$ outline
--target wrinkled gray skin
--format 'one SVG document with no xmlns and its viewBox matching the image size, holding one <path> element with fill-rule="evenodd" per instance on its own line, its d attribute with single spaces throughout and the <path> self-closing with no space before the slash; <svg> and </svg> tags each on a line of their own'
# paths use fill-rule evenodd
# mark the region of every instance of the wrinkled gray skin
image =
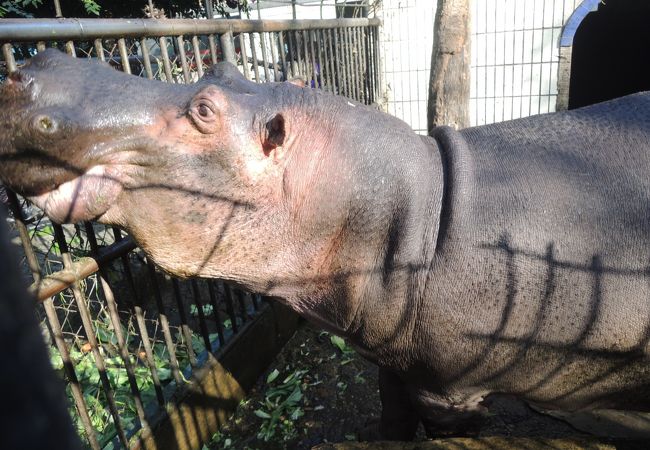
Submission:
<svg viewBox="0 0 650 450">
<path fill-rule="evenodd" d="M 65 222 L 92 219 L 125 227 L 160 266 L 176 275 L 228 278 L 254 291 L 280 297 L 296 311 L 325 328 L 348 338 L 362 354 L 379 364 L 384 438 L 410 439 L 419 420 L 431 435 L 444 429 L 461 430 L 481 408 L 480 402 L 489 393 L 510 393 L 547 408 L 575 409 L 599 407 L 646 410 L 650 407 L 650 95 L 640 94 L 583 109 L 464 130 L 437 129 L 435 139 L 417 136 L 402 121 L 346 99 L 286 83 L 258 85 L 245 81 L 233 67 L 222 63 L 195 85 L 172 85 L 125 75 L 110 68 L 47 51 L 9 79 L 0 92 L 0 177 L 10 187 L 33 198 L 54 220 Z"/>
</svg>

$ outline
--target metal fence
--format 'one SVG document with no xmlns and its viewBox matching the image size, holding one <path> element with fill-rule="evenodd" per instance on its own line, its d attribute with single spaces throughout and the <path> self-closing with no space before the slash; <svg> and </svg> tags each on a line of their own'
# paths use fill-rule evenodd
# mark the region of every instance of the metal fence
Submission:
<svg viewBox="0 0 650 450">
<path fill-rule="evenodd" d="M 241 330 L 264 306 L 263 299 L 216 280 L 178 281 L 158 271 L 149 260 L 121 230 L 90 223 L 67 226 L 54 225 L 38 211 L 12 193 L 7 193 L 13 228 L 24 249 L 24 272 L 40 302 L 39 310 L 52 362 L 66 379 L 68 394 L 75 406 L 71 412 L 79 433 L 89 448 L 128 447 L 137 441 L 138 430 L 149 431 L 175 391 L 190 382 L 190 374 L 205 361 L 209 352 L 218 357 L 226 344 L 236 339 Z M 226 59 L 236 64 L 247 78 L 260 82 L 303 77 L 308 86 L 325 89 L 370 104 L 377 100 L 380 85 L 377 19 L 349 19 L 308 21 L 164 20 L 15 20 L 0 22 L 0 79 L 26 62 L 28 58 L 48 47 L 58 47 L 73 56 L 104 60 L 116 68 L 135 75 L 177 83 L 196 82 L 215 62 Z"/>
</svg>

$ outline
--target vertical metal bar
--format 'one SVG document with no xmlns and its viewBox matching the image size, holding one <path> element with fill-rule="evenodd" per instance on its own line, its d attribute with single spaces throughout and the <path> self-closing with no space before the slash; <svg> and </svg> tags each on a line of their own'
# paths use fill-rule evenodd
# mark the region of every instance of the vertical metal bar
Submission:
<svg viewBox="0 0 650 450">
<path fill-rule="evenodd" d="M 195 58 L 195 62 L 197 70 L 197 73 L 199 78 L 203 77 L 204 73 L 203 66 L 203 56 L 200 49 L 198 37 L 195 34 L 192 38 L 192 45 Z"/>
<path fill-rule="evenodd" d="M 7 65 L 7 69 L 9 73 L 16 71 L 17 69 L 16 63 L 14 58 L 12 49 L 12 45 L 8 43 L 2 45 L 2 53 Z"/>
<path fill-rule="evenodd" d="M 292 34 L 294 39 L 294 50 L 296 51 L 297 61 L 297 74 L 294 70 L 294 77 L 304 77 L 305 81 L 307 79 L 307 75 L 303 73 L 305 65 L 304 66 L 301 54 L 300 35 L 298 30 L 294 30 Z"/>
<path fill-rule="evenodd" d="M 301 30 L 303 47 L 304 53 L 304 67 L 305 77 L 307 81 L 307 86 L 311 87 L 313 74 L 313 63 L 311 63 L 311 68 L 307 67 L 309 66 L 311 60 L 308 47 L 309 39 L 307 30 Z"/>
<path fill-rule="evenodd" d="M 86 403 L 83 396 L 83 391 L 75 372 L 74 365 L 64 338 L 59 320 L 53 304 L 53 298 L 48 298 L 43 303 L 52 337 L 52 338 L 62 358 L 64 371 L 69 385 L 76 408 L 80 418 L 90 446 L 93 450 L 97 450 L 101 449 L 95 430 L 91 422 Z M 123 433 L 118 435 L 122 444 L 126 447 L 128 444 L 126 437 Z M 116 420 L 119 422 L 119 415 Z"/>
<path fill-rule="evenodd" d="M 149 50 L 147 44 L 147 39 L 143 37 L 140 41 L 142 56 L 146 75 L 148 79 L 153 79 L 154 75 L 153 70 L 151 65 L 150 56 Z"/>
<path fill-rule="evenodd" d="M 232 31 L 227 31 L 220 36 L 220 43 L 223 54 L 223 58 L 227 61 L 233 64 L 237 64 L 236 58 Z"/>
<path fill-rule="evenodd" d="M 346 79 L 346 96 L 351 98 L 353 95 L 353 82 L 351 68 L 351 56 L 349 38 L 349 28 L 341 28 L 342 36 L 342 47 L 344 58 L 344 71 Z"/>
<path fill-rule="evenodd" d="M 247 294 L 251 299 L 253 306 L 254 310 L 257 311 L 258 311 L 259 307 L 259 301 L 260 297 L 259 294 L 257 294 L 247 293 Z"/>
<path fill-rule="evenodd" d="M 373 104 L 375 101 L 374 90 L 374 69 L 372 53 L 372 42 L 370 38 L 372 30 L 373 29 L 369 27 L 364 29 L 365 58 L 367 70 L 366 72 L 367 82 L 367 90 L 368 104 Z"/>
<path fill-rule="evenodd" d="M 261 50 L 262 54 L 262 60 L 264 65 L 264 69 L 265 81 L 267 82 L 271 81 L 270 78 L 269 63 L 267 55 L 266 44 L 265 33 L 261 32 L 258 35 L 260 39 Z"/>
<path fill-rule="evenodd" d="M 46 50 L 46 42 L 44 41 L 38 41 L 36 45 L 37 45 L 37 50 L 38 52 L 42 52 Z"/>
<path fill-rule="evenodd" d="M 186 344 L 186 346 L 191 367 L 195 369 L 197 365 L 196 356 L 192 344 L 192 333 L 189 327 L 184 303 L 180 288 L 180 284 L 177 278 L 172 278 L 172 286 L 177 305 L 179 316 L 181 323 L 181 331 Z"/>
<path fill-rule="evenodd" d="M 196 279 L 191 279 L 190 281 L 193 293 L 194 300 L 198 315 L 199 321 L 199 326 L 202 337 L 204 342 L 205 348 L 208 352 L 212 352 L 212 347 L 209 336 L 209 332 L 207 326 L 205 318 L 205 313 L 203 309 L 203 302 L 202 304 L 198 283 Z"/>
<path fill-rule="evenodd" d="M 118 41 L 118 47 L 120 55 L 121 60 L 122 70 L 126 73 L 131 74 L 131 69 L 129 60 L 129 56 L 126 48 L 125 39 L 121 37 Z"/>
<path fill-rule="evenodd" d="M 316 40 L 318 49 L 318 55 L 320 72 L 321 86 L 323 88 L 330 85 L 328 77 L 329 77 L 329 72 L 327 69 L 327 60 L 323 58 L 324 53 L 325 41 L 325 37 L 324 33 L 322 29 L 319 29 L 314 32 L 316 36 Z"/>
<path fill-rule="evenodd" d="M 358 66 L 357 71 L 359 79 L 358 83 L 359 89 L 359 101 L 367 104 L 366 92 L 365 85 L 365 75 L 366 71 L 365 54 L 364 48 L 363 29 L 362 27 L 357 27 L 357 62 Z"/>
<path fill-rule="evenodd" d="M 152 284 L 160 322 L 163 333 L 165 344 L 169 352 L 171 365 L 172 374 L 176 383 L 180 385 L 182 381 L 180 373 L 180 367 L 177 359 L 174 342 L 172 337 L 166 310 L 163 302 L 159 284 L 154 266 L 148 258 L 146 263 Z"/>
<path fill-rule="evenodd" d="M 273 77 L 273 81 L 280 81 L 281 79 L 278 74 L 279 74 L 278 66 L 277 61 L 278 63 L 277 48 L 277 35 L 275 32 L 271 32 L 269 35 L 272 63 L 274 75 Z"/>
<path fill-rule="evenodd" d="M 127 442 L 126 436 L 121 422 L 116 402 L 115 403 L 114 392 L 107 375 L 106 367 L 104 359 L 99 350 L 99 344 L 96 338 L 92 324 L 92 319 L 85 298 L 82 293 L 78 282 L 72 284 L 71 288 L 79 313 L 84 331 L 94 357 L 95 364 L 98 370 L 101 384 L 107 401 L 107 405 L 115 422 L 116 431 L 120 437 L 120 441 Z M 55 224 L 53 226 L 55 237 L 59 247 L 65 269 L 71 269 L 72 265 L 72 259 L 70 254 L 62 227 Z M 148 430 L 148 424 L 144 415 L 144 410 L 142 409 L 143 428 Z"/>
<path fill-rule="evenodd" d="M 314 34 L 313 30 L 308 30 L 307 32 L 309 40 L 309 48 L 311 55 L 311 62 L 314 84 L 314 88 L 319 88 L 318 76 L 320 71 L 316 63 L 316 57 L 314 45 Z"/>
<path fill-rule="evenodd" d="M 367 61 L 368 61 L 365 43 L 366 36 L 365 33 L 365 28 L 359 26 L 358 31 L 358 59 L 359 63 L 360 85 L 361 89 L 360 96 L 361 101 L 365 104 L 368 104 L 368 67 Z"/>
<path fill-rule="evenodd" d="M 97 55 L 97 56 L 100 60 L 105 62 L 106 60 L 104 53 L 104 49 L 102 39 L 98 38 L 94 40 L 94 48 Z"/>
<path fill-rule="evenodd" d="M 231 320 L 232 329 L 235 334 L 238 330 L 238 325 L 237 318 L 234 311 L 233 294 L 230 285 L 222 282 L 220 282 L 222 289 L 223 287 L 224 297 L 226 301 L 226 308 L 229 316 Z"/>
<path fill-rule="evenodd" d="M 359 28 L 355 26 L 352 30 L 352 35 L 353 43 L 352 47 L 353 57 L 353 70 L 355 78 L 355 99 L 362 103 L 361 90 L 361 66 L 360 62 L 359 39 Z"/>
<path fill-rule="evenodd" d="M 179 55 L 181 60 L 181 64 L 185 83 L 191 83 L 191 78 L 187 62 L 185 50 L 184 45 L 184 39 L 182 35 L 176 37 Z"/>
<path fill-rule="evenodd" d="M 215 38 L 213 34 L 209 34 L 208 36 L 208 40 L 210 49 L 210 53 L 212 64 L 213 65 L 217 64 L 218 60 L 218 53 L 216 45 Z"/>
<path fill-rule="evenodd" d="M 65 46 L 66 52 L 68 55 L 76 58 L 76 53 L 73 41 L 69 40 L 70 41 L 66 41 Z"/>
<path fill-rule="evenodd" d="M 296 77 L 294 70 L 293 62 L 295 57 L 295 53 L 292 36 L 292 31 L 287 31 L 287 36 L 288 62 L 286 68 L 287 79 L 294 78 Z"/>
<path fill-rule="evenodd" d="M 161 55 L 163 60 L 163 66 L 166 80 L 165 81 L 170 83 L 174 83 L 173 74 L 172 75 L 171 64 L 169 58 L 168 50 L 167 45 L 167 38 L 160 36 L 159 39 L 159 46 L 161 51 Z"/>
<path fill-rule="evenodd" d="M 260 81 L 260 76 L 257 55 L 256 47 L 254 37 L 254 33 L 251 32 L 249 35 L 249 38 L 251 50 L 251 55 L 253 67 L 254 72 L 256 80 L 255 80 L 258 84 Z"/>
<path fill-rule="evenodd" d="M 373 95 L 376 103 L 382 99 L 379 97 L 383 95 L 382 88 L 383 90 L 382 79 L 383 74 L 382 72 L 382 68 L 379 62 L 379 36 L 378 27 L 373 27 L 371 31 L 372 60 L 374 71 L 374 90 Z"/>
<path fill-rule="evenodd" d="M 330 70 L 330 79 L 332 91 L 334 94 L 339 92 L 340 81 L 338 79 L 336 63 L 334 51 L 333 40 L 334 31 L 331 29 L 326 30 L 328 44 L 329 54 L 328 59 Z"/>
<path fill-rule="evenodd" d="M 283 75 L 282 80 L 287 81 L 290 69 L 287 65 L 285 50 L 284 34 L 283 30 L 278 33 L 279 41 L 279 50 L 282 67 L 282 71 Z"/>
<path fill-rule="evenodd" d="M 334 36 L 334 47 L 336 75 L 338 88 L 338 94 L 344 95 L 345 89 L 345 81 L 344 72 L 342 69 L 344 65 L 344 61 L 342 59 L 342 52 L 339 51 L 340 41 L 338 29 L 334 28 L 333 32 Z"/>
<path fill-rule="evenodd" d="M 220 346 L 224 346 L 225 342 L 224 332 L 222 320 L 220 315 L 219 308 L 216 291 L 214 285 L 214 280 L 208 280 L 207 282 L 210 300 L 212 306 L 214 319 L 216 324 L 217 330 Z"/>
<path fill-rule="evenodd" d="M 25 256 L 33 278 L 34 282 L 39 283 L 42 277 L 40 266 L 31 241 L 30 235 L 24 220 L 24 217 L 20 203 L 15 193 L 7 188 L 6 192 L 8 197 L 10 211 L 11 211 L 14 218 L 14 223 L 19 233 Z"/>
<path fill-rule="evenodd" d="M 242 322 L 245 323 L 248 319 L 247 307 L 246 306 L 244 293 L 240 290 L 238 289 L 233 289 L 234 294 L 237 299 L 237 303 L 239 304 L 241 319 L 242 317 Z"/>
<path fill-rule="evenodd" d="M 120 257 L 126 278 L 132 292 L 134 301 L 133 308 L 135 313 L 138 332 L 145 352 L 146 362 L 151 374 L 157 399 L 160 406 L 164 406 L 164 397 L 160 381 L 151 346 L 151 342 L 145 320 L 145 314 L 142 306 L 142 302 L 139 294 L 137 291 L 127 254 Z M 123 240 L 121 232 L 118 228 L 113 227 L 115 241 L 119 242 Z"/>
<path fill-rule="evenodd" d="M 246 33 L 242 33 L 239 35 L 242 60 L 243 69 L 245 78 L 249 80 L 251 79 L 250 68 L 247 55 L 246 44 Z"/>
</svg>

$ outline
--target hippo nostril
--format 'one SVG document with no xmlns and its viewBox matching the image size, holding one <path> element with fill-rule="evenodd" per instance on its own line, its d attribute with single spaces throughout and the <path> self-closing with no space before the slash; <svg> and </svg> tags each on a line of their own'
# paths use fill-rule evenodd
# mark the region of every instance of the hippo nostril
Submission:
<svg viewBox="0 0 650 450">
<path fill-rule="evenodd" d="M 44 133 L 50 134 L 56 132 L 58 128 L 57 122 L 47 115 L 37 115 L 32 122 L 34 128 Z"/>
</svg>

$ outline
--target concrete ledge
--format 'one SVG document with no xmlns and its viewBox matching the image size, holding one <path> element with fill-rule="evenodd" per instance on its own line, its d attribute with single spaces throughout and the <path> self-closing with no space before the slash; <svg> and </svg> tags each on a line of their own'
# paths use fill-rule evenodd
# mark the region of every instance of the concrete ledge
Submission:
<svg viewBox="0 0 650 450">
<path fill-rule="evenodd" d="M 301 318 L 275 300 L 264 305 L 258 315 L 241 330 L 237 337 L 227 344 L 218 355 L 218 359 L 210 355 L 206 364 L 193 375 L 191 384 L 174 398 L 166 407 L 166 413 L 157 423 L 150 434 L 142 433 L 132 447 L 136 449 L 157 450 L 168 449 L 191 450 L 200 449 L 228 419 L 249 390 L 294 333 Z"/>
</svg>

